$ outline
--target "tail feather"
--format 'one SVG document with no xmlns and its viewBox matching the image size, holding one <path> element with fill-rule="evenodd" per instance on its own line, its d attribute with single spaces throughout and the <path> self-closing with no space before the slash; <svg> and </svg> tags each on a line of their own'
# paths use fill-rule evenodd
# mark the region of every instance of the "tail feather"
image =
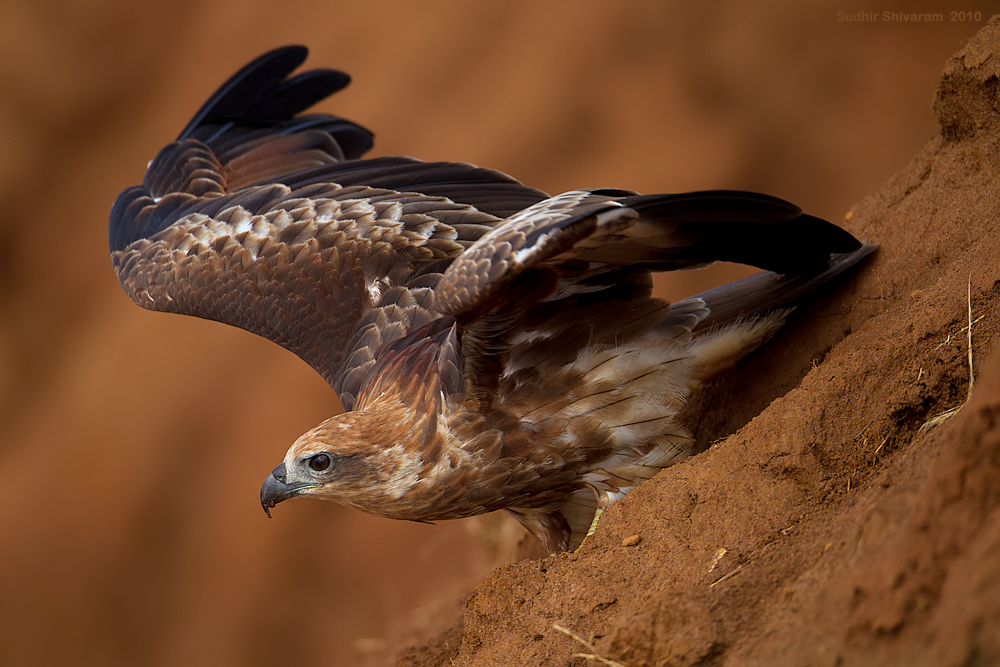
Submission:
<svg viewBox="0 0 1000 667">
<path fill-rule="evenodd" d="M 766 271 L 756 274 L 701 293 L 672 304 L 672 309 L 688 310 L 700 304 L 706 306 L 709 314 L 700 321 L 694 331 L 703 332 L 725 326 L 741 318 L 750 318 L 773 310 L 793 308 L 813 291 L 857 265 L 877 250 L 878 244 L 866 244 L 852 252 L 834 254 L 824 269 L 815 272 L 789 277 Z"/>
<path fill-rule="evenodd" d="M 776 309 L 759 316 L 737 319 L 700 336 L 696 336 L 688 348 L 689 353 L 695 358 L 692 368 L 691 382 L 699 383 L 709 380 L 723 371 L 734 366 L 742 358 L 762 345 L 776 333 L 784 323 L 791 309 Z"/>
</svg>

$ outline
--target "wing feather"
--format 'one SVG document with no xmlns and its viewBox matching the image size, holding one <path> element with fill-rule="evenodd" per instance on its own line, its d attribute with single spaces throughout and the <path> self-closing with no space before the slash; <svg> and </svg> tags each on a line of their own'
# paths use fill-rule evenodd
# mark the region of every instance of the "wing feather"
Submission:
<svg viewBox="0 0 1000 667">
<path fill-rule="evenodd" d="M 324 114 L 297 115 L 349 83 L 348 75 L 329 69 L 291 75 L 308 54 L 303 47 L 283 47 L 255 59 L 219 88 L 179 134 L 151 163 L 141 185 L 125 189 L 113 206 L 109 223 L 109 245 L 116 274 L 129 296 L 146 308 L 218 320 L 263 335 L 299 355 L 327 380 L 349 410 L 370 383 L 388 372 L 379 354 L 403 355 L 396 342 L 451 316 L 459 323 L 445 341 L 455 362 L 440 374 L 445 387 L 457 392 L 459 368 L 478 398 L 491 402 L 503 379 L 509 386 L 541 360 L 570 359 L 579 349 L 655 326 L 687 336 L 703 322 L 730 321 L 741 303 L 756 303 L 760 308 L 781 306 L 859 260 L 860 245 L 850 234 L 775 197 L 730 191 L 653 195 L 610 189 L 573 191 L 552 198 L 500 172 L 461 163 L 425 163 L 409 157 L 361 158 L 372 145 L 372 133 L 354 122 Z M 696 267 L 718 260 L 743 262 L 779 273 L 697 299 L 673 309 L 651 297 L 651 271 Z M 409 341 L 413 352 L 428 355 L 425 342 Z M 845 253 L 846 260 L 831 262 L 831 253 Z"/>
<path fill-rule="evenodd" d="M 670 195 L 642 195 L 620 190 L 570 191 L 525 208 L 491 229 L 448 267 L 435 291 L 437 308 L 466 324 L 466 355 L 475 359 L 477 393 L 488 396 L 501 391 L 510 397 L 543 367 L 554 368 L 571 361 L 583 350 L 624 340 L 655 327 L 660 335 L 688 337 L 705 321 L 704 328 L 791 305 L 795 300 L 860 261 L 873 250 L 833 224 L 805 214 L 789 202 L 764 195 L 732 191 L 711 191 Z M 769 269 L 749 280 L 679 303 L 673 310 L 663 301 L 651 298 L 651 272 L 704 266 L 718 260 L 734 261 Z"/>
<path fill-rule="evenodd" d="M 109 244 L 114 269 L 125 291 L 142 307 L 221 321 L 265 336 L 299 355 L 325 378 L 349 410 L 372 370 L 377 350 L 437 317 L 432 290 L 449 262 L 500 220 L 498 216 L 543 199 L 546 195 L 496 171 L 452 163 L 427 164 L 411 158 L 359 159 L 372 146 L 371 133 L 356 123 L 324 114 L 295 116 L 348 84 L 348 76 L 330 69 L 289 76 L 307 56 L 304 47 L 285 47 L 261 56 L 231 77 L 199 110 L 177 138 L 152 160 L 141 185 L 126 189 L 115 202 L 109 219 Z"/>
<path fill-rule="evenodd" d="M 802 274 L 824 269 L 832 254 L 856 251 L 862 245 L 850 234 L 831 223 L 802 213 L 798 207 L 775 197 L 735 191 L 710 191 L 680 194 L 642 195 L 616 190 L 570 191 L 537 203 L 514 214 L 477 241 L 447 270 L 438 290 L 441 310 L 451 314 L 478 313 L 525 271 L 547 266 L 569 275 L 583 262 L 586 268 L 572 277 L 574 282 L 587 275 L 617 267 L 639 265 L 651 272 L 691 268 L 722 260 L 743 263 L 779 273 Z"/>
</svg>

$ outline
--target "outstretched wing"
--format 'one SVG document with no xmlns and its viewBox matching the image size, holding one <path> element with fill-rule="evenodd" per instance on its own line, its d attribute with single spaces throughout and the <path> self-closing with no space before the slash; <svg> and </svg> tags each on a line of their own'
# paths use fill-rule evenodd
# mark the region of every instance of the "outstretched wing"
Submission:
<svg viewBox="0 0 1000 667">
<path fill-rule="evenodd" d="M 438 290 L 442 310 L 454 314 L 479 311 L 527 271 L 548 268 L 576 283 L 597 272 L 634 265 L 650 272 L 700 267 L 716 261 L 735 261 L 778 273 L 796 275 L 821 269 L 829 263 L 831 254 L 855 251 L 862 245 L 851 234 L 828 222 L 805 213 L 785 200 L 754 193 L 734 191 L 710 191 L 679 194 L 642 195 L 620 190 L 570 191 L 525 208 L 480 238 L 447 272 Z"/>
<path fill-rule="evenodd" d="M 539 367 L 554 367 L 571 362 L 582 349 L 624 341 L 656 326 L 663 336 L 675 328 L 680 336 L 786 306 L 869 255 L 875 246 L 864 246 L 849 233 L 826 221 L 808 215 L 784 200 L 748 192 L 718 191 L 643 196 L 617 189 L 567 192 L 523 209 L 486 233 L 447 268 L 435 291 L 437 308 L 465 325 L 468 376 L 482 399 L 490 400 L 505 381 L 511 394 L 521 390 L 523 377 L 537 375 Z M 651 272 L 703 266 L 718 260 L 738 262 L 766 269 L 761 274 L 673 305 L 651 297 Z"/>
<path fill-rule="evenodd" d="M 374 363 L 375 350 L 437 317 L 432 289 L 449 263 L 502 218 L 546 197 L 501 173 L 464 164 L 428 163 L 401 157 L 359 159 L 372 145 L 372 133 L 352 122 L 325 114 L 296 115 L 348 84 L 348 75 L 328 69 L 289 75 L 307 56 L 305 47 L 286 47 L 263 55 L 239 71 L 207 101 L 176 139 L 150 163 L 142 184 L 125 190 L 114 203 L 109 222 L 109 243 L 114 269 L 124 289 L 136 303 L 148 309 L 186 314 L 225 322 L 271 339 L 303 358 L 337 391 L 346 409 L 350 410 Z"/>
</svg>

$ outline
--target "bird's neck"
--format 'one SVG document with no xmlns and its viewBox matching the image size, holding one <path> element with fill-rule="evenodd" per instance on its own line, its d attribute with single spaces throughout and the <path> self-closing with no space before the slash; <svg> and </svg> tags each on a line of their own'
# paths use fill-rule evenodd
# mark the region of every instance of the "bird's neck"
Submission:
<svg viewBox="0 0 1000 667">
<path fill-rule="evenodd" d="M 350 492 L 327 498 L 383 517 L 421 521 L 432 521 L 472 516 L 506 506 L 502 494 L 508 490 L 507 482 L 518 485 L 516 470 L 505 470 L 500 459 L 504 436 L 500 431 L 491 429 L 476 432 L 471 438 L 462 438 L 467 429 L 455 428 L 456 418 L 447 414 L 429 414 L 397 404 L 384 404 L 370 409 L 348 412 L 337 417 L 341 442 L 345 434 L 350 434 L 351 447 L 366 460 L 367 478 L 353 487 Z M 506 481 L 503 485 L 496 485 L 498 479 Z"/>
</svg>

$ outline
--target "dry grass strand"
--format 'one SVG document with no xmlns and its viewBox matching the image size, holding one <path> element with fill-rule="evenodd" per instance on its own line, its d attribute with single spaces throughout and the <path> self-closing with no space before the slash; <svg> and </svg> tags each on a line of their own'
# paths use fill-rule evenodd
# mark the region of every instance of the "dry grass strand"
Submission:
<svg viewBox="0 0 1000 667">
<path fill-rule="evenodd" d="M 627 667 L 623 663 L 607 658 L 598 654 L 592 643 L 584 639 L 577 633 L 565 627 L 558 624 L 553 624 L 553 628 L 562 633 L 568 636 L 585 647 L 591 653 L 575 653 L 570 657 L 577 657 L 596 661 L 608 667 Z"/>
<path fill-rule="evenodd" d="M 974 324 L 980 320 L 982 316 L 973 320 L 971 297 L 971 274 L 967 286 L 967 311 L 968 323 L 966 328 L 967 356 L 969 371 L 969 376 L 967 397 L 961 405 L 951 408 L 929 418 L 917 431 L 916 437 L 920 438 L 934 428 L 949 420 L 963 408 L 971 399 L 975 383 L 972 340 L 972 329 Z M 951 335 L 950 333 L 944 344 L 950 342 Z"/>
</svg>

